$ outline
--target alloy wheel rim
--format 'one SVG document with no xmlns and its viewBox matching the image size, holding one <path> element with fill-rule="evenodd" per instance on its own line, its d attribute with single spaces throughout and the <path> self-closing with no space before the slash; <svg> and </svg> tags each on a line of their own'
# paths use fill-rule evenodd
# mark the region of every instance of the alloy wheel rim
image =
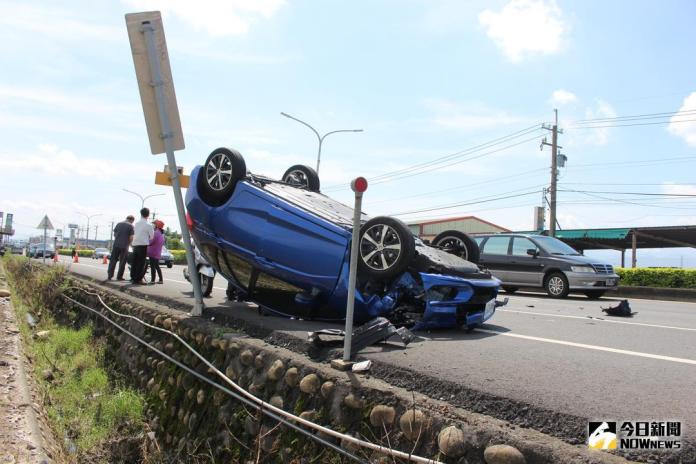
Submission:
<svg viewBox="0 0 696 464">
<path fill-rule="evenodd" d="M 224 190 L 230 183 L 232 179 L 232 164 L 230 159 L 225 153 L 218 153 L 211 158 L 206 167 L 206 172 L 205 172 L 207 183 L 213 190 L 218 191 Z"/>
<path fill-rule="evenodd" d="M 561 294 L 563 292 L 564 286 L 563 280 L 559 277 L 552 277 L 549 281 L 549 290 L 552 294 L 557 295 Z"/>
<path fill-rule="evenodd" d="M 370 268 L 377 271 L 384 271 L 390 269 L 398 260 L 401 255 L 401 240 L 395 229 L 388 225 L 384 224 L 376 224 L 365 231 L 360 241 L 360 253 L 362 261 Z"/>
<path fill-rule="evenodd" d="M 440 246 L 444 248 L 448 252 L 453 249 L 458 248 L 459 252 L 457 255 L 464 259 L 468 259 L 468 249 L 464 245 L 463 241 L 456 237 L 448 236 L 443 238 L 440 242 Z"/>
<path fill-rule="evenodd" d="M 293 170 L 286 175 L 284 181 L 289 184 L 296 186 L 308 187 L 309 183 L 308 177 L 307 177 L 306 173 L 300 170 Z"/>
</svg>

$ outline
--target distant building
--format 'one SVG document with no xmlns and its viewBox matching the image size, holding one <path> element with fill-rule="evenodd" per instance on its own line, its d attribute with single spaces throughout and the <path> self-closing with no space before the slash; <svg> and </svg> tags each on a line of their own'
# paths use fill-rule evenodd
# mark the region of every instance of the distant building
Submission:
<svg viewBox="0 0 696 464">
<path fill-rule="evenodd" d="M 469 234 L 495 233 L 510 232 L 510 230 L 474 216 L 465 216 L 463 217 L 458 217 L 427 221 L 416 221 L 407 223 L 410 230 L 421 238 L 429 240 L 433 238 L 441 232 L 448 230 L 457 230 Z"/>
</svg>

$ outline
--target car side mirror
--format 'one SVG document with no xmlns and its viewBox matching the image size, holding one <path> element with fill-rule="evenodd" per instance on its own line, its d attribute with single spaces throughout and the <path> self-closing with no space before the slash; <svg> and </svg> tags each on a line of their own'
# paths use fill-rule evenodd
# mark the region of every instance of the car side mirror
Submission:
<svg viewBox="0 0 696 464">
<path fill-rule="evenodd" d="M 539 254 L 539 252 L 535 249 L 527 249 L 527 255 L 534 257 L 537 257 Z"/>
</svg>

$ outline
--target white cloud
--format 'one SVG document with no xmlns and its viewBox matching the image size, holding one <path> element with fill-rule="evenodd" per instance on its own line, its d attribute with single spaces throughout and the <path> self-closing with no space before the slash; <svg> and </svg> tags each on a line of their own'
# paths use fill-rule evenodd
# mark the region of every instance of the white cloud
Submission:
<svg viewBox="0 0 696 464">
<path fill-rule="evenodd" d="M 662 186 L 662 191 L 667 194 L 692 195 L 696 195 L 696 186 L 690 185 L 674 184 L 676 183 L 665 182 Z"/>
<path fill-rule="evenodd" d="M 187 0 L 125 0 L 126 4 L 139 10 L 160 10 L 164 13 L 172 14 L 198 31 L 204 31 L 212 36 L 245 35 L 249 30 L 251 25 L 260 19 L 271 17 L 285 4 L 285 0 L 199 0 L 195 2 Z"/>
<path fill-rule="evenodd" d="M 435 114 L 432 118 L 432 122 L 437 126 L 448 129 L 454 129 L 468 131 L 474 131 L 514 124 L 521 122 L 522 118 L 510 115 L 506 111 L 502 110 L 492 109 L 479 104 L 461 104 L 441 99 L 428 99 L 424 101 L 424 106 Z"/>
<path fill-rule="evenodd" d="M 30 172 L 34 175 L 48 175 L 52 177 L 61 176 L 98 178 L 103 180 L 125 175 L 142 177 L 147 173 L 150 179 L 151 167 L 144 165 L 136 165 L 132 162 L 125 165 L 110 160 L 78 155 L 71 151 L 52 144 L 41 144 L 34 150 L 27 153 L 18 153 L 0 152 L 0 169 L 4 172 Z"/>
<path fill-rule="evenodd" d="M 561 106 L 570 103 L 575 103 L 577 100 L 577 96 L 573 93 L 569 91 L 562 89 L 558 89 L 553 92 L 549 102 L 554 105 Z"/>
<path fill-rule="evenodd" d="M 550 54 L 557 53 L 562 48 L 563 36 L 568 29 L 568 25 L 564 22 L 561 11 L 554 0 L 547 1 L 541 0 L 512 0 L 499 12 L 485 10 L 479 14 L 479 24 L 485 28 L 487 34 L 503 52 L 511 62 L 521 62 L 527 55 L 537 54 Z"/>
<path fill-rule="evenodd" d="M 0 25 L 3 29 L 28 31 L 37 34 L 49 37 L 60 42 L 73 41 L 123 41 L 125 32 L 122 28 L 100 24 L 92 21 L 86 21 L 75 17 L 63 9 L 53 7 L 28 5 L 27 2 L 0 2 Z"/>
<path fill-rule="evenodd" d="M 613 107 L 607 102 L 601 99 L 597 99 L 596 104 L 594 108 L 587 108 L 585 115 L 586 115 L 586 119 L 611 118 L 617 117 L 617 114 Z M 587 143 L 597 145 L 607 145 L 610 130 L 609 128 L 603 127 L 604 128 L 586 129 L 582 129 L 588 131 L 588 134 L 584 141 Z M 598 123 L 598 125 L 604 125 L 599 123 Z"/>
<path fill-rule="evenodd" d="M 692 112 L 691 115 L 676 114 L 671 118 L 671 122 L 668 129 L 671 134 L 681 137 L 689 146 L 696 146 L 696 121 L 682 122 L 677 122 L 695 118 Z M 678 112 L 692 111 L 696 110 L 696 92 L 694 92 L 685 98 Z"/>
</svg>

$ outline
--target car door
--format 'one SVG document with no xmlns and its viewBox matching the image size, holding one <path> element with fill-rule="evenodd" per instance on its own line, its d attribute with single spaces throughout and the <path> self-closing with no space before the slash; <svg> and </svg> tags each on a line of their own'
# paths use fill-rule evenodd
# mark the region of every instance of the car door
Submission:
<svg viewBox="0 0 696 464">
<path fill-rule="evenodd" d="M 539 256 L 540 250 L 536 244 L 528 238 L 516 236 L 512 241 L 510 257 L 510 279 L 517 284 L 539 286 L 542 281 L 544 264 L 543 259 Z M 527 250 L 535 250 L 538 256 L 531 256 L 527 254 Z"/>
<path fill-rule="evenodd" d="M 511 237 L 507 236 L 489 236 L 483 243 L 480 256 L 480 264 L 490 270 L 493 275 L 505 283 L 509 281 L 510 277 L 509 250 L 510 241 Z"/>
</svg>

